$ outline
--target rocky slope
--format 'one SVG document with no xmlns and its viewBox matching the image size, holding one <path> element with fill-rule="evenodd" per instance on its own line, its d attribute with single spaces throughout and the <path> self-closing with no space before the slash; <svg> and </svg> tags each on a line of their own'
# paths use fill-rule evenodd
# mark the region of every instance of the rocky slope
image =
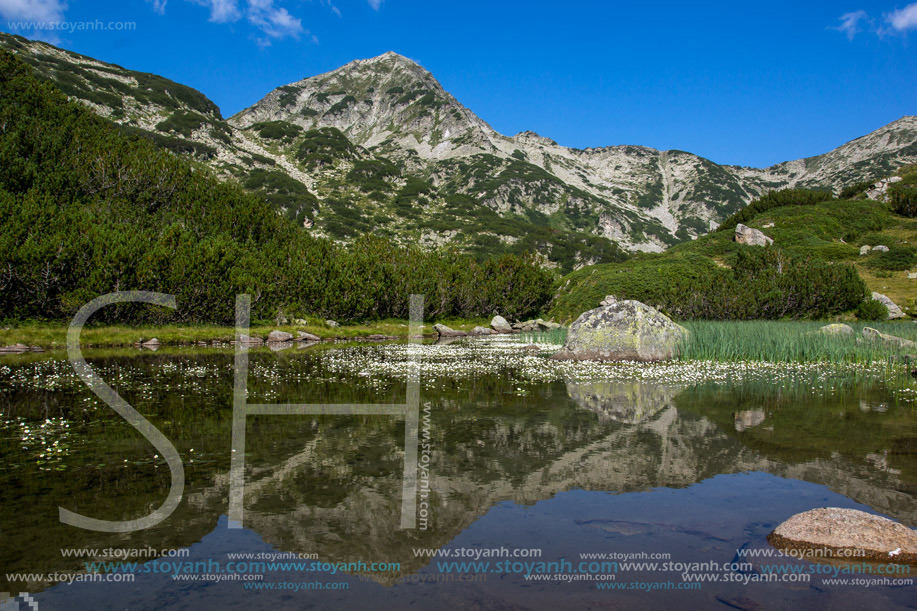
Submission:
<svg viewBox="0 0 917 611">
<path fill-rule="evenodd" d="M 138 73 L 37 42 L 0 34 L 0 46 L 15 52 L 70 95 L 86 103 L 102 115 L 179 152 L 192 154 L 225 178 L 236 180 L 274 202 L 278 209 L 318 233 L 345 240 L 368 231 L 428 246 L 450 245 L 479 255 L 534 250 L 549 264 L 567 271 L 591 263 L 620 259 L 627 250 L 657 251 L 700 235 L 765 191 L 791 186 L 833 189 L 886 174 L 917 159 L 917 117 L 906 117 L 821 156 L 787 162 L 763 169 L 719 165 L 690 153 L 626 145 L 581 150 L 567 148 L 529 131 L 509 137 L 498 133 L 443 89 L 433 76 L 414 61 L 391 52 L 274 89 L 260 101 L 226 121 L 212 102 L 192 89 L 153 75 Z"/>
</svg>

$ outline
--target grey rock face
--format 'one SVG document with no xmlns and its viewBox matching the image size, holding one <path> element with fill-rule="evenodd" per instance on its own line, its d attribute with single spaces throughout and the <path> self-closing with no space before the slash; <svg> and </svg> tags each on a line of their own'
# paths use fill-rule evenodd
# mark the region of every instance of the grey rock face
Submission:
<svg viewBox="0 0 917 611">
<path fill-rule="evenodd" d="M 330 319 L 325 321 L 327 326 L 334 328 L 341 326 L 335 321 Z"/>
<path fill-rule="evenodd" d="M 490 324 L 491 328 L 498 333 L 512 333 L 513 330 L 511 325 L 501 316 L 498 315 L 493 317 Z"/>
<path fill-rule="evenodd" d="M 480 326 L 476 326 L 468 333 L 471 335 L 489 335 L 495 332 L 491 329 L 486 327 Z"/>
<path fill-rule="evenodd" d="M 737 243 L 749 245 L 762 246 L 766 246 L 773 243 L 773 239 L 767 236 L 760 231 L 756 229 L 748 227 L 740 223 L 736 226 L 734 239 Z"/>
<path fill-rule="evenodd" d="M 877 245 L 871 248 L 872 251 L 881 252 L 888 252 L 890 248 L 884 245 Z"/>
<path fill-rule="evenodd" d="M 310 333 L 302 331 L 298 331 L 297 341 L 305 341 L 309 342 L 316 341 L 321 341 L 320 337 Z"/>
<path fill-rule="evenodd" d="M 867 255 L 870 251 L 872 246 L 868 245 L 864 245 L 860 247 L 859 253 L 862 257 L 863 256 Z"/>
<path fill-rule="evenodd" d="M 669 360 L 677 356 L 681 343 L 688 337 L 688 331 L 655 309 L 635 300 L 626 300 L 585 312 L 569 327 L 564 348 L 551 358 L 563 360 L 639 361 L 648 362 Z"/>
<path fill-rule="evenodd" d="M 857 556 L 857 560 L 863 559 L 889 563 L 917 564 L 917 532 L 897 522 L 858 510 L 841 508 L 819 508 L 794 515 L 778 526 L 768 537 L 768 541 L 776 547 L 784 549 L 811 550 L 826 550 L 864 554 Z"/>
<path fill-rule="evenodd" d="M 885 295 L 876 292 L 872 292 L 872 298 L 884 304 L 888 308 L 889 314 L 888 319 L 896 319 L 905 318 L 905 314 L 898 305 L 893 302 L 890 298 Z"/>
</svg>

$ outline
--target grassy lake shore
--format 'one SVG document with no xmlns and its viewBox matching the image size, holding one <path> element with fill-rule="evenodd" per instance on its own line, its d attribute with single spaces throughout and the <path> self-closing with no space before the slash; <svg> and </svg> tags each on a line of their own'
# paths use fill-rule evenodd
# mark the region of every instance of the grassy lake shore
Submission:
<svg viewBox="0 0 917 611">
<path fill-rule="evenodd" d="M 115 347 L 130 346 L 155 337 L 164 345 L 177 345 L 201 342 L 228 342 L 234 339 L 235 327 L 218 325 L 170 324 L 166 325 L 101 325 L 84 327 L 81 334 L 81 344 L 85 347 Z M 250 328 L 249 335 L 265 338 L 273 330 L 286 331 L 295 335 L 300 331 L 311 333 L 323 339 L 354 339 L 377 335 L 406 338 L 408 334 L 408 320 L 388 319 L 363 323 L 345 324 L 335 327 L 327 325 L 324 321 L 308 320 L 306 325 L 285 324 L 279 325 L 256 321 Z M 18 324 L 9 323 L 0 328 L 0 347 L 19 343 L 49 349 L 65 347 L 68 325 L 63 323 L 30 322 Z M 476 326 L 489 326 L 489 319 L 445 319 L 437 321 L 458 330 L 469 331 Z M 424 322 L 423 333 L 427 335 L 435 333 L 430 322 Z"/>
</svg>

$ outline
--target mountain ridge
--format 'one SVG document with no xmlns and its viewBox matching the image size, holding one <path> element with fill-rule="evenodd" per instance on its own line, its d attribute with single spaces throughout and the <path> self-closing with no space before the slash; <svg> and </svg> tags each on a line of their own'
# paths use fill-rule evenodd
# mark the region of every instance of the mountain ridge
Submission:
<svg viewBox="0 0 917 611">
<path fill-rule="evenodd" d="M 591 263 L 620 259 L 625 251 L 659 251 L 704 234 L 756 197 L 774 189 L 800 187 L 837 191 L 847 185 L 887 175 L 900 167 L 917 161 L 917 117 L 909 115 L 821 155 L 783 162 L 763 169 L 719 164 L 684 150 L 663 151 L 635 144 L 572 149 L 527 129 L 511 136 L 499 133 L 442 87 L 420 63 L 391 51 L 273 89 L 253 105 L 224 120 L 213 102 L 217 114 L 201 112 L 203 103 L 176 84 L 161 78 L 161 95 L 142 87 L 136 72 L 14 36 L 0 35 L 0 45 L 21 54 L 42 77 L 52 80 L 100 114 L 179 153 L 191 154 L 226 180 L 236 180 L 274 202 L 278 209 L 318 234 L 346 241 L 368 231 L 429 247 L 450 246 L 479 255 L 534 250 L 543 254 L 544 263 L 568 271 Z M 87 70 L 86 62 L 95 62 L 91 69 L 109 75 L 102 81 Z M 192 107 L 178 99 L 178 91 L 197 106 Z"/>
</svg>

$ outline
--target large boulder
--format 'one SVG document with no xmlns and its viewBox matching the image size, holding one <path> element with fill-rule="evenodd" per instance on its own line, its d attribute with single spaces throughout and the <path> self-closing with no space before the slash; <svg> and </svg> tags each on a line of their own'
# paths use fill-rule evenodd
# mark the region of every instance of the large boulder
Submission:
<svg viewBox="0 0 917 611">
<path fill-rule="evenodd" d="M 498 333 L 512 333 L 513 331 L 512 327 L 504 317 L 498 315 L 494 316 L 490 324 L 491 328 Z"/>
<path fill-rule="evenodd" d="M 734 238 L 735 242 L 742 244 L 760 246 L 766 246 L 773 243 L 773 239 L 767 236 L 760 231 L 756 229 L 748 227 L 740 223 L 736 226 Z"/>
<path fill-rule="evenodd" d="M 269 333 L 267 342 L 272 343 L 282 343 L 291 341 L 293 339 L 293 335 L 287 332 L 276 330 L 274 330 Z"/>
<path fill-rule="evenodd" d="M 768 537 L 768 541 L 778 549 L 806 551 L 810 550 L 822 552 L 819 557 L 836 557 L 858 561 L 870 560 L 887 563 L 917 564 L 917 532 L 892 520 L 857 510 L 842 508 L 818 508 L 792 516 L 777 527 Z"/>
<path fill-rule="evenodd" d="M 882 294 L 876 292 L 872 292 L 872 298 L 884 304 L 888 309 L 889 312 L 888 319 L 896 319 L 905 318 L 905 315 L 899 306 L 893 302 L 890 298 Z"/>
<path fill-rule="evenodd" d="M 821 327 L 812 333 L 830 336 L 853 336 L 855 333 L 854 329 L 849 325 L 840 323 L 833 323 Z"/>
<path fill-rule="evenodd" d="M 688 334 L 687 330 L 676 324 L 669 318 L 652 307 L 634 300 L 623 300 L 585 312 L 569 327 L 564 348 L 551 358 L 559 360 L 640 361 L 649 362 L 669 360 L 677 356 L 681 344 Z"/>
<path fill-rule="evenodd" d="M 299 331 L 298 334 L 297 341 L 304 342 L 314 342 L 321 341 L 320 337 L 310 333 L 302 331 Z"/>
</svg>

